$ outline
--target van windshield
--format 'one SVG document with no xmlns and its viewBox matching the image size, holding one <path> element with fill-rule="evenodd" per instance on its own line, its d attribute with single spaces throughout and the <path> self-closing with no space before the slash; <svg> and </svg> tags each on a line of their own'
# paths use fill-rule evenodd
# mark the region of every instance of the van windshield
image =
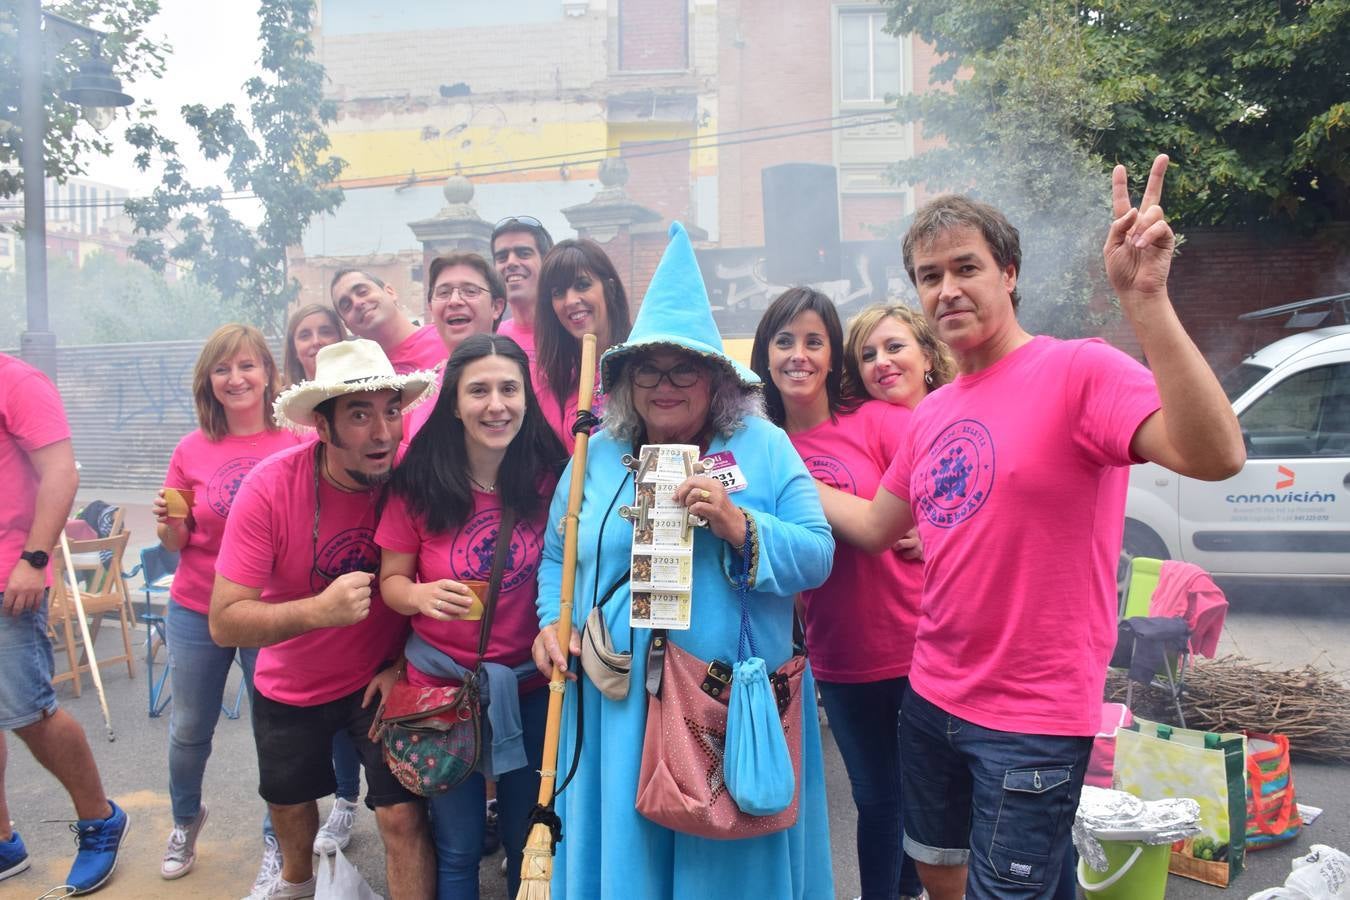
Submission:
<svg viewBox="0 0 1350 900">
<path fill-rule="evenodd" d="M 1231 404 L 1270 371 L 1269 367 L 1262 366 L 1249 363 L 1242 363 L 1221 378 L 1220 382 Z"/>
</svg>

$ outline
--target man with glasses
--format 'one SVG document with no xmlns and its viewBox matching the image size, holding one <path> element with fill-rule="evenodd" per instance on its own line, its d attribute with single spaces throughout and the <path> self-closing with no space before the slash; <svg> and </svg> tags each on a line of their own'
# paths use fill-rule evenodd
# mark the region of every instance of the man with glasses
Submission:
<svg viewBox="0 0 1350 900">
<path fill-rule="evenodd" d="M 335 310 L 349 330 L 357 337 L 374 341 L 380 346 L 398 374 L 433 368 L 445 358 L 435 327 L 428 325 L 418 328 L 399 306 L 397 292 L 378 277 L 363 270 L 347 268 L 337 271 L 330 283 L 330 296 Z"/>
<path fill-rule="evenodd" d="M 543 258 L 553 246 L 551 235 L 539 220 L 528 216 L 504 218 L 495 225 L 491 240 L 491 249 L 493 262 L 505 285 L 507 302 L 511 310 L 511 318 L 499 327 L 498 332 L 515 340 L 525 351 L 531 362 L 535 361 L 534 319 L 538 296 L 538 280 Z"/>
<path fill-rule="evenodd" d="M 283 867 L 271 884 L 258 885 L 250 898 L 269 900 L 314 896 L 312 849 L 319 825 L 317 799 L 336 790 L 330 747 L 336 731 L 349 734 L 366 770 L 367 805 L 373 809 L 385 848 L 389 893 L 392 899 L 428 897 L 434 892 L 434 859 L 421 800 L 404 789 L 384 765 L 381 750 L 367 735 L 380 694 L 393 682 L 390 663 L 399 657 L 406 634 L 406 620 L 387 607 L 377 595 L 379 554 L 373 536 L 402 433 L 404 409 L 425 394 L 434 376 L 429 370 L 398 375 L 376 342 L 360 339 L 327 346 L 318 353 L 315 379 L 293 386 L 276 399 L 277 416 L 294 426 L 316 428 L 318 440 L 273 455 L 254 468 L 240 485 L 222 540 L 210 612 L 211 637 L 224 646 L 261 647 L 255 670 L 252 722 L 259 764 L 260 794 L 267 802 L 282 851 Z"/>
<path fill-rule="evenodd" d="M 496 330 L 506 306 L 506 290 L 499 275 L 481 254 L 464 252 L 440 256 L 433 260 L 428 271 L 428 310 L 431 326 L 435 328 L 442 345 L 442 359 L 447 359 L 462 342 L 471 335 L 491 333 Z M 428 402 L 411 411 L 404 421 L 404 444 L 409 443 L 429 417 L 435 404 Z M 435 391 L 439 392 L 443 369 L 438 373 Z"/>
</svg>

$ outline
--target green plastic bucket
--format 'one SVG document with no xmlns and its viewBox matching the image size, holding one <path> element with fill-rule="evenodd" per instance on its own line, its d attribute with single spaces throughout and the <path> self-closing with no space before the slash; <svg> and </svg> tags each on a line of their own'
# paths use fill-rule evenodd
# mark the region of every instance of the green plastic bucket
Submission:
<svg viewBox="0 0 1350 900">
<path fill-rule="evenodd" d="M 1103 873 L 1096 872 L 1080 859 L 1078 867 L 1079 886 L 1091 897 L 1106 900 L 1164 900 L 1170 857 L 1170 844 L 1151 845 L 1135 842 L 1110 841 L 1102 840 L 1101 844 L 1107 857 L 1108 869 Z"/>
</svg>

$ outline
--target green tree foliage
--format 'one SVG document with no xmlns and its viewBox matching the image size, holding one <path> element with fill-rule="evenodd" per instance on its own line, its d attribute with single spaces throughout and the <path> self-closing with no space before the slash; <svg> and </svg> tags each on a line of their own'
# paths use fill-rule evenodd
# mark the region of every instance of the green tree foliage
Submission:
<svg viewBox="0 0 1350 900">
<path fill-rule="evenodd" d="M 1171 0 L 1100 0 L 1074 3 L 1054 0 L 889 0 L 891 29 L 916 33 L 950 58 L 940 75 L 950 80 L 962 65 L 972 73 L 972 84 L 963 91 L 958 80 L 953 101 L 975 116 L 1023 98 L 1004 95 L 1007 50 L 1019 45 L 1038 20 L 1056 17 L 1071 20 L 1085 53 L 1073 75 L 1095 99 L 1091 114 L 1065 135 L 1084 149 L 1143 174 L 1156 151 L 1172 156 L 1164 205 L 1179 226 L 1274 224 L 1308 229 L 1324 221 L 1350 219 L 1350 0 L 1229 0 L 1225 2 L 1176 3 Z M 1033 128 L 1042 116 L 1059 112 L 1035 106 L 1012 110 Z M 948 137 L 957 148 L 968 147 L 960 133 Z"/>
<path fill-rule="evenodd" d="M 43 8 L 108 34 L 100 43 L 103 58 L 112 64 L 115 73 L 129 88 L 138 78 L 161 77 L 167 47 L 150 36 L 146 27 L 159 9 L 157 0 L 67 0 L 45 3 Z M 43 93 L 47 106 L 47 130 L 44 147 L 45 175 L 59 179 L 85 174 L 83 161 L 90 153 L 109 154 L 112 148 L 111 140 L 87 125 L 79 125 L 81 109 L 58 98 L 78 69 L 78 62 L 92 50 L 83 39 L 64 44 L 56 35 L 43 35 L 46 58 Z M 19 40 L 36 40 L 35 36 L 18 34 L 18 0 L 0 0 L 0 117 L 13 127 L 0 126 L 0 199 L 22 193 L 20 158 L 18 51 Z M 139 116 L 152 115 L 150 104 L 140 103 Z"/>
<path fill-rule="evenodd" d="M 953 56 L 937 73 L 951 79 L 960 61 L 966 69 L 945 88 L 899 99 L 899 115 L 908 121 L 921 120 L 925 135 L 943 137 L 943 144 L 893 166 L 892 175 L 901 183 L 922 183 L 931 192 L 951 190 L 969 194 L 999 207 L 1020 230 L 1023 250 L 1020 320 L 1031 332 L 1073 337 L 1097 333 L 1114 310 L 1109 301 L 1099 252 L 1111 217 L 1109 167 L 1094 150 L 1096 136 L 1109 121 L 1115 94 L 1103 88 L 1101 75 L 1115 64 L 1113 49 L 1061 9 L 1048 8 L 1008 24 L 1013 33 L 982 50 Z M 965 22 L 980 34 L 1000 21 L 996 3 L 996 8 Z M 896 10 L 892 12 L 893 27 L 915 27 Z"/>
<path fill-rule="evenodd" d="M 214 289 L 198 282 L 188 271 L 178 271 L 179 278 L 172 281 L 136 262 L 122 262 L 111 254 L 99 252 L 85 259 L 81 267 L 60 253 L 49 258 L 48 272 L 52 327 L 64 345 L 73 345 L 206 338 L 218 325 L 244 319 L 237 303 L 225 302 Z M 24 329 L 26 303 L 21 253 L 17 271 L 0 273 L 0 347 L 17 347 L 20 334 Z"/>
<path fill-rule="evenodd" d="M 220 187 L 191 184 L 174 142 L 164 137 L 152 124 L 140 124 L 128 132 L 128 139 L 139 149 L 137 163 L 144 171 L 158 160 L 163 169 L 162 183 L 150 197 L 126 205 L 138 231 L 147 235 L 132 246 L 132 256 L 159 270 L 170 262 L 189 262 L 198 279 L 215 287 L 225 298 L 238 298 L 253 320 L 275 333 L 282 327 L 286 307 L 298 292 L 298 284 L 288 273 L 286 248 L 298 244 L 311 217 L 334 211 L 343 201 L 342 189 L 331 185 L 345 165 L 341 159 L 325 155 L 330 144 L 323 126 L 335 117 L 335 104 L 323 100 L 324 67 L 314 60 L 310 29 L 314 0 L 263 0 L 259 15 L 264 75 L 247 80 L 248 116 L 242 116 L 231 103 L 212 110 L 197 104 L 181 109 L 206 159 L 227 161 L 226 175 L 233 191 L 252 195 L 262 207 L 263 218 L 256 230 L 246 226 L 231 209 Z"/>
</svg>

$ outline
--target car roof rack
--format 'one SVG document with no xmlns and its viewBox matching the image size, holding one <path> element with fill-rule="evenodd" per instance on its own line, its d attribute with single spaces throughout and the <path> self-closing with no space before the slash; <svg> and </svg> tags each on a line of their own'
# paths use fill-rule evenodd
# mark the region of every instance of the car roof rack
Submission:
<svg viewBox="0 0 1350 900">
<path fill-rule="evenodd" d="M 1326 321 L 1335 313 L 1339 313 L 1341 324 L 1350 324 L 1350 292 L 1297 301 L 1242 314 L 1238 316 L 1238 321 L 1252 321 L 1279 317 L 1290 313 L 1290 317 L 1283 326 L 1290 329 L 1311 328 L 1338 323 Z"/>
</svg>

